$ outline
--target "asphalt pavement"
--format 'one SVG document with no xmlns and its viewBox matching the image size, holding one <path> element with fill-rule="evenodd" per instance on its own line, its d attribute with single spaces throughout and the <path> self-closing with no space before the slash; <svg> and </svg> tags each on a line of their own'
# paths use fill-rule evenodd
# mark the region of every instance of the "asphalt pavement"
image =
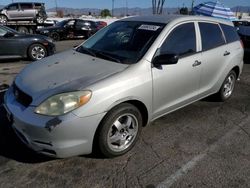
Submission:
<svg viewBox="0 0 250 188">
<path fill-rule="evenodd" d="M 240 80 L 236 85 L 235 91 L 231 99 L 223 103 L 213 102 L 209 100 L 205 100 L 199 101 L 179 110 L 165 116 L 157 120 L 143 129 L 141 136 L 137 144 L 130 152 L 123 156 L 111 159 L 106 159 L 91 155 L 85 156 L 80 156 L 64 159 L 53 159 L 39 155 L 28 149 L 18 140 L 11 130 L 11 126 L 4 116 L 2 107 L 0 110 L 0 187 L 61 187 L 88 187 L 101 188 L 112 187 L 116 188 L 131 187 L 144 187 L 148 188 L 163 187 L 250 187 L 250 64 L 245 64 L 243 73 Z M 11 83 L 16 74 L 30 62 L 25 60 L 13 60 L 0 63 L 0 83 Z M 65 41 L 57 43 L 57 50 L 62 51 L 81 43 L 81 41 Z"/>
</svg>

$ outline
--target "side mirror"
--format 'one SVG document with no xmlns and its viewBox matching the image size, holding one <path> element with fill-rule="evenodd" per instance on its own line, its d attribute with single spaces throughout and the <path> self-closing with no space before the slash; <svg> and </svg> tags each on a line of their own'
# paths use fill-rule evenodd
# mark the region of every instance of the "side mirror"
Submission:
<svg viewBox="0 0 250 188">
<path fill-rule="evenodd" d="M 154 58 L 152 63 L 156 66 L 165 65 L 177 64 L 178 60 L 179 60 L 179 56 L 176 54 L 162 54 L 160 55 L 159 55 Z"/>
<path fill-rule="evenodd" d="M 10 32 L 7 32 L 4 36 L 5 38 L 9 38 L 14 36 L 14 33 Z"/>
</svg>

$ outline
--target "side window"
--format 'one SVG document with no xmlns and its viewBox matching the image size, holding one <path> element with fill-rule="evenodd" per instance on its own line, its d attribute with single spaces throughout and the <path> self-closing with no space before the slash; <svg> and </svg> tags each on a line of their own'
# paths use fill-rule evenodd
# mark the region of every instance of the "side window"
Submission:
<svg viewBox="0 0 250 188">
<path fill-rule="evenodd" d="M 215 48 L 216 47 L 220 46 L 226 43 L 225 42 L 225 41 L 222 33 L 220 28 L 218 24 L 208 23 L 199 23 L 200 33 L 201 33 L 202 45 L 202 49 L 203 51 Z"/>
<path fill-rule="evenodd" d="M 18 4 L 16 3 L 14 4 L 9 5 L 7 9 L 10 10 L 17 10 L 18 8 Z"/>
<path fill-rule="evenodd" d="M 79 20 L 76 22 L 76 26 L 79 27 L 85 27 L 90 25 L 89 22 L 81 20 Z"/>
<path fill-rule="evenodd" d="M 33 4 L 31 3 L 20 3 L 20 8 L 23 10 L 33 9 Z"/>
<path fill-rule="evenodd" d="M 75 20 L 70 20 L 66 25 L 68 26 L 72 26 L 73 27 L 75 23 Z"/>
<path fill-rule="evenodd" d="M 175 28 L 169 35 L 163 44 L 160 50 L 160 53 L 163 54 L 174 54 L 182 56 L 183 55 L 188 55 L 196 52 L 196 36 L 194 23 L 185 23 L 187 24 L 183 24 Z"/>
<path fill-rule="evenodd" d="M 235 27 L 223 24 L 220 24 L 226 38 L 227 43 L 229 43 L 234 42 L 240 40 Z"/>
</svg>

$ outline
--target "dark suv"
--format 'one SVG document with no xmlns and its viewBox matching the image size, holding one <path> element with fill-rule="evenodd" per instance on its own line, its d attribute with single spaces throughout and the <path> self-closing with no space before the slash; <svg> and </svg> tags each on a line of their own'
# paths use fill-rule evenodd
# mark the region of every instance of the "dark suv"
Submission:
<svg viewBox="0 0 250 188">
<path fill-rule="evenodd" d="M 32 2 L 15 2 L 17 3 L 13 3 L 6 6 L 4 8 L 0 10 L 0 23 L 5 23 L 8 21 L 9 21 L 16 20 L 14 21 L 21 20 L 33 20 L 38 23 L 43 23 L 46 19 L 47 17 L 45 9 L 44 3 Z"/>
<path fill-rule="evenodd" d="M 97 27 L 96 22 L 88 20 L 76 19 L 68 19 L 57 23 L 55 26 L 41 28 L 36 31 L 38 35 L 39 34 L 40 34 L 48 36 L 52 38 L 56 41 L 69 38 L 83 38 L 81 37 L 87 38 L 89 37 L 96 32 L 97 32 L 98 28 Z"/>
</svg>

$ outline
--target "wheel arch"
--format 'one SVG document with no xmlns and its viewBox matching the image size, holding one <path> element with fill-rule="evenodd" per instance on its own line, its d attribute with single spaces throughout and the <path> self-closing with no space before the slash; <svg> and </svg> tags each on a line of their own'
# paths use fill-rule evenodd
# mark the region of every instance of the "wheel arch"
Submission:
<svg viewBox="0 0 250 188">
<path fill-rule="evenodd" d="M 236 66 L 231 69 L 231 70 L 235 72 L 236 74 L 236 78 L 239 78 L 240 74 L 240 70 L 239 66 Z"/>
<path fill-rule="evenodd" d="M 126 100 L 120 101 L 114 104 L 109 108 L 108 108 L 107 112 L 103 117 L 100 122 L 95 131 L 92 144 L 92 152 L 97 153 L 99 153 L 97 146 L 98 134 L 101 127 L 101 125 L 104 120 L 108 114 L 109 111 L 118 106 L 125 103 L 130 104 L 136 107 L 140 112 L 142 116 L 142 127 L 145 127 L 148 123 L 149 113 L 148 115 L 148 110 L 145 104 L 139 100 L 135 99 L 128 99 Z"/>
</svg>

